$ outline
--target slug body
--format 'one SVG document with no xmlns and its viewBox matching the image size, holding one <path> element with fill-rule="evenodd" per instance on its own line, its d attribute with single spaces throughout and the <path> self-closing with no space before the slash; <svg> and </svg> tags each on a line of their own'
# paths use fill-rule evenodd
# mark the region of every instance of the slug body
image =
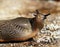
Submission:
<svg viewBox="0 0 60 47">
<path fill-rule="evenodd" d="M 16 19 L 8 21 L 1 21 L 0 24 L 0 37 L 1 35 L 0 40 L 1 42 L 10 41 L 23 41 L 28 39 L 31 38 L 37 34 L 37 30 L 32 30 L 32 27 L 28 19 L 23 18 L 19 18 L 17 19 Z"/>
<path fill-rule="evenodd" d="M 16 19 L 11 20 L 7 21 L 9 20 L 5 21 L 0 21 L 0 42 L 13 41 L 21 41 L 28 40 L 28 39 L 33 37 L 37 34 L 38 30 L 38 28 L 42 29 L 43 25 L 41 21 L 38 20 L 38 18 L 33 18 L 32 20 L 34 21 L 31 23 L 30 24 L 29 19 L 23 18 L 18 18 Z M 31 26 L 31 24 L 32 24 L 32 25 Z"/>
</svg>

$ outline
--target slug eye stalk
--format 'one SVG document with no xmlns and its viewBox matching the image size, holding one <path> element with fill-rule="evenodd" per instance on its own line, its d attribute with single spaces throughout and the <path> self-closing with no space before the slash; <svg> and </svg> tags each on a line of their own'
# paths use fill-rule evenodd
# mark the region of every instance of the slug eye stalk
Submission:
<svg viewBox="0 0 60 47">
<path fill-rule="evenodd" d="M 47 17 L 48 15 L 49 17 L 50 13 L 46 14 L 45 15 L 41 13 L 37 10 L 36 11 L 35 17 L 36 16 L 37 18 L 37 15 L 40 16 L 43 16 L 43 19 L 41 20 L 45 20 Z M 39 14 L 40 14 L 41 15 L 39 15 Z"/>
</svg>

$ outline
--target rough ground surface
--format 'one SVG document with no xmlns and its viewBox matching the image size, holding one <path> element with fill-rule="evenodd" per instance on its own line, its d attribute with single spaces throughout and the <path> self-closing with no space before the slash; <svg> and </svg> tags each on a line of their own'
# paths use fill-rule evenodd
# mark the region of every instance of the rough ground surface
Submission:
<svg viewBox="0 0 60 47">
<path fill-rule="evenodd" d="M 0 43 L 0 47 L 60 47 L 60 11 L 59 13 L 60 9 L 60 3 L 56 3 L 58 4 L 54 4 L 58 7 L 56 8 L 58 12 L 54 13 L 51 13 L 47 18 L 46 20 L 45 18 L 44 25 L 43 29 L 39 32 L 38 33 L 34 38 L 33 36 L 33 40 L 23 42 L 19 42 L 15 43 L 16 42 L 12 43 Z"/>
</svg>

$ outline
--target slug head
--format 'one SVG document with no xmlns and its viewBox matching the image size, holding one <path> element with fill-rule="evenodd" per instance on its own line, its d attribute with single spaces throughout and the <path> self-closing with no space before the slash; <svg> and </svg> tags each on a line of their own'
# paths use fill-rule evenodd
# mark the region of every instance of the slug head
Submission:
<svg viewBox="0 0 60 47">
<path fill-rule="evenodd" d="M 45 15 L 41 13 L 37 10 L 36 11 L 34 15 L 35 17 L 31 23 L 34 23 L 32 24 L 34 28 L 39 28 L 41 30 L 42 29 L 44 25 L 44 20 L 47 19 L 45 18 L 51 14 L 49 13 Z"/>
</svg>

